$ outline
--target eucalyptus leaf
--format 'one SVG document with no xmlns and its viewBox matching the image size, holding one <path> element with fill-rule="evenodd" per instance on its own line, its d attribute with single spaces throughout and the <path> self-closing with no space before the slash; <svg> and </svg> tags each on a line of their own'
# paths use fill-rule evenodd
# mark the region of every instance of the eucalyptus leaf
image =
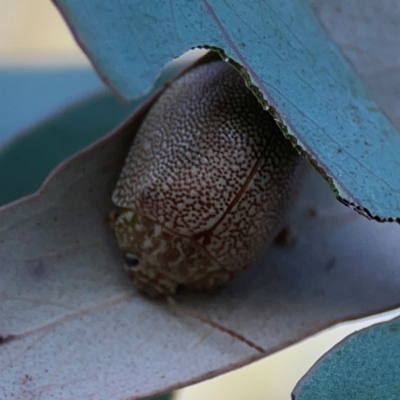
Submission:
<svg viewBox="0 0 400 400">
<path fill-rule="evenodd" d="M 139 295 L 132 287 L 122 267 L 123 261 L 115 239 L 107 224 L 107 216 L 112 207 L 110 196 L 126 152 L 137 128 L 152 102 L 149 102 L 113 134 L 61 165 L 37 193 L 0 210 L 0 236 L 1 296 L 0 397 L 24 398 L 26 393 L 38 398 L 58 398 L 127 399 L 148 397 L 212 377 L 261 358 L 338 322 L 386 310 L 399 305 L 400 269 L 399 226 L 368 221 L 337 202 L 324 181 L 316 173 L 312 174 L 296 209 L 289 220 L 289 226 L 297 235 L 293 246 L 271 248 L 257 264 L 216 293 L 177 298 L 179 308 L 170 307 L 162 301 L 152 301 Z M 226 327 L 262 348 L 261 352 L 232 336 L 188 315 L 185 310 Z"/>
<path fill-rule="evenodd" d="M 398 47 L 398 37 L 400 37 L 400 3 L 388 1 L 366 2 L 362 0 L 313 0 L 314 7 L 324 26 L 328 31 L 361 76 L 375 99 L 398 129 L 400 129 L 400 114 L 399 110 L 400 104 L 400 53 L 394 50 Z"/>
<path fill-rule="evenodd" d="M 37 191 L 50 172 L 65 159 L 108 133 L 120 123 L 133 111 L 137 104 L 124 105 L 116 100 L 111 94 L 105 92 L 97 94 L 64 109 L 55 116 L 18 135 L 6 145 L 0 149 L 0 195 L 0 205 L 7 203 Z"/>
<path fill-rule="evenodd" d="M 104 89 L 104 85 L 94 71 L 87 67 L 68 67 L 16 68 L 0 66 L 0 86 L 1 90 L 0 105 L 1 124 L 0 135 L 0 148 L 17 133 L 32 127 L 50 114 L 56 112 L 61 108 L 71 104 L 87 95 L 97 93 Z"/>
<path fill-rule="evenodd" d="M 344 399 L 359 400 L 398 400 L 400 391 L 400 363 L 399 359 L 400 351 L 400 318 L 368 327 L 347 337 L 319 359 L 296 386 L 292 395 L 292 400 L 340 400 Z"/>
<path fill-rule="evenodd" d="M 315 17 L 309 1 L 285 0 L 227 2 L 223 0 L 188 2 L 182 0 L 145 2 L 138 0 L 126 0 L 121 2 L 69 0 L 54 0 L 71 28 L 76 38 L 106 83 L 126 98 L 133 98 L 149 88 L 162 65 L 192 47 L 207 46 L 220 49 L 229 60 L 237 65 L 254 92 L 276 118 L 285 134 L 325 177 L 341 200 L 365 216 L 379 220 L 400 220 L 400 163 L 398 159 L 400 148 L 400 135 L 369 97 L 361 81 L 323 30 Z M 360 1 L 353 0 L 350 5 L 358 19 Z M 379 5 L 385 8 L 396 8 L 396 3 L 386 0 Z M 375 7 L 372 2 L 364 3 L 361 8 Z"/>
</svg>

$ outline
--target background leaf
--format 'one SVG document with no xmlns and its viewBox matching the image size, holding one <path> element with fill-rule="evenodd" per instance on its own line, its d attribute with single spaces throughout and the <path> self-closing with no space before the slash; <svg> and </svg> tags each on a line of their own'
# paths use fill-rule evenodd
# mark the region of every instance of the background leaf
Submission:
<svg viewBox="0 0 400 400">
<path fill-rule="evenodd" d="M 108 133 L 129 115 L 137 104 L 124 105 L 119 102 L 109 93 L 101 93 L 67 108 L 54 117 L 23 133 L 18 136 L 0 150 L 0 201 L 0 205 L 5 204 L 23 196 L 33 193 L 38 189 L 51 170 L 68 157 Z"/>
<path fill-rule="evenodd" d="M 28 128 L 44 119 L 51 113 L 57 112 L 61 108 L 87 96 L 104 90 L 104 85 L 92 69 L 79 67 L 70 68 L 52 68 L 48 67 L 38 68 L 9 68 L 0 66 L 0 86 L 1 90 L 0 105 L 1 124 L 0 135 L 0 146 L 3 145 L 17 133 Z M 1 17 L 6 18 L 4 13 Z"/>
<path fill-rule="evenodd" d="M 292 394 L 292 400 L 339 400 L 343 399 L 362 400 L 394 400 L 398 399 L 400 391 L 400 365 L 399 361 L 400 347 L 400 318 L 369 327 L 351 335 L 335 346 L 316 363 L 297 385 Z"/>
<path fill-rule="evenodd" d="M 258 264 L 227 285 L 217 293 L 177 299 L 180 305 L 232 329 L 265 349 L 265 354 L 261 354 L 226 334 L 172 310 L 162 301 L 151 301 L 136 294 L 122 269 L 122 256 L 106 223 L 107 214 L 112 207 L 110 195 L 134 131 L 140 123 L 140 118 L 126 125 L 117 132 L 68 162 L 56 171 L 39 193 L 2 209 L 0 213 L 0 262 L 2 279 L 0 289 L 1 338 L 0 363 L 2 370 L 0 397 L 14 396 L 21 399 L 27 391 L 37 397 L 123 399 L 149 396 L 212 377 L 260 358 L 306 337 L 337 322 L 389 309 L 399 305 L 398 290 L 400 283 L 399 226 L 378 224 L 364 219 L 338 203 L 320 177 L 314 174 L 289 224 L 297 233 L 297 242 L 293 247 L 271 248 Z"/>
</svg>

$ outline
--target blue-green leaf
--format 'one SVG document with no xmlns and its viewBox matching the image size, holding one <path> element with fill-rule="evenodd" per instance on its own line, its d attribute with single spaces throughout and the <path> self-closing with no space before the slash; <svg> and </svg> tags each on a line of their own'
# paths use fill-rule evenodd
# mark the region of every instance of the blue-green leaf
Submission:
<svg viewBox="0 0 400 400">
<path fill-rule="evenodd" d="M 103 93 L 91 97 L 67 108 L 56 115 L 41 123 L 18 136 L 0 150 L 0 205 L 10 202 L 18 198 L 32 193 L 38 189 L 50 171 L 66 158 L 108 133 L 127 117 L 136 104 L 126 105 L 120 104 L 111 94 Z"/>
<path fill-rule="evenodd" d="M 132 98 L 148 88 L 162 65 L 191 47 L 207 45 L 223 50 L 226 57 L 244 67 L 240 69 L 262 101 L 274 108 L 269 110 L 275 115 L 283 130 L 328 180 L 340 199 L 364 215 L 381 220 L 400 219 L 400 163 L 397 158 L 400 151 L 400 136 L 369 97 L 360 80 L 318 23 L 308 1 L 291 0 L 249 1 L 227 2 L 223 0 L 186 1 L 182 0 L 162 1 L 127 0 L 116 2 L 106 1 L 54 0 L 68 22 L 76 37 L 106 82 L 126 98 Z"/>
<path fill-rule="evenodd" d="M 315 364 L 296 386 L 292 395 L 292 400 L 342 400 L 346 399 L 357 400 L 399 400 L 400 386 L 400 318 L 393 320 L 366 328 L 346 338 L 327 353 Z"/>
<path fill-rule="evenodd" d="M 0 105 L 1 115 L 0 146 L 4 145 L 7 141 L 14 137 L 16 133 L 32 127 L 50 114 L 57 112 L 62 108 L 90 95 L 104 90 L 104 86 L 94 71 L 86 67 L 63 67 L 24 68 L 0 67 L 0 86 L 1 90 Z"/>
</svg>

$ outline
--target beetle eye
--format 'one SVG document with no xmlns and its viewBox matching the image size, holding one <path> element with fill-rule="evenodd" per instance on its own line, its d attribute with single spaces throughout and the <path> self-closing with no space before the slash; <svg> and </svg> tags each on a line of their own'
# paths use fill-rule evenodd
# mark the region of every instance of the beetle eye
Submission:
<svg viewBox="0 0 400 400">
<path fill-rule="evenodd" d="M 186 290 L 186 285 L 182 284 L 178 284 L 175 289 L 175 294 L 179 296 L 180 295 L 184 294 Z"/>
<path fill-rule="evenodd" d="M 132 267 L 137 266 L 139 263 L 139 259 L 135 255 L 130 253 L 126 253 L 125 256 L 125 262 L 127 266 Z"/>
</svg>

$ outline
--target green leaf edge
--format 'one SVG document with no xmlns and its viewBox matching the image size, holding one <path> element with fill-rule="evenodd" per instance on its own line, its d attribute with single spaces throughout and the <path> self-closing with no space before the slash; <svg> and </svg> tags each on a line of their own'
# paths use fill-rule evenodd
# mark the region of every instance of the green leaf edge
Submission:
<svg viewBox="0 0 400 400">
<path fill-rule="evenodd" d="M 317 361 L 296 385 L 292 392 L 292 400 L 312 400 L 317 398 L 321 400 L 333 400 L 348 399 L 361 400 L 365 399 L 374 400 L 386 399 L 391 400 L 397 400 L 400 389 L 400 382 L 398 378 L 400 371 L 400 316 L 388 321 L 375 324 L 349 335 L 337 344 L 321 357 Z M 345 393 L 341 391 L 344 386 L 350 391 Z M 349 359 L 354 363 L 354 365 L 349 365 Z M 368 388 L 368 393 L 364 392 Z"/>
</svg>

